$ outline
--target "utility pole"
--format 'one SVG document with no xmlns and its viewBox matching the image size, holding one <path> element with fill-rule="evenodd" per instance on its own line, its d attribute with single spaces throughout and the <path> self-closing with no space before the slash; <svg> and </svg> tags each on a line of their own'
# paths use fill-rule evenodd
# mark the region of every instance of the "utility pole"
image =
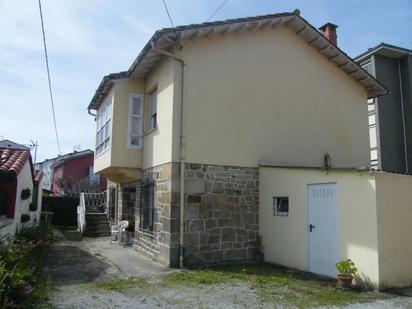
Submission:
<svg viewBox="0 0 412 309">
<path fill-rule="evenodd" d="M 33 149 L 34 147 L 34 160 L 33 164 L 37 163 L 36 162 L 37 152 L 38 143 L 37 140 L 35 143 L 32 139 L 31 141 L 30 148 Z"/>
</svg>

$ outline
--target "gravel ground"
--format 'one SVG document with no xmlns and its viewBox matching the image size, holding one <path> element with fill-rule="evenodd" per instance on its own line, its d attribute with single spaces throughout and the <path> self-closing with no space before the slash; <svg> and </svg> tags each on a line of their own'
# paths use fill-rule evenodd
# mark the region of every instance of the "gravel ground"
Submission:
<svg viewBox="0 0 412 309">
<path fill-rule="evenodd" d="M 141 290 L 133 289 L 122 293 L 104 290 L 93 289 L 83 285 L 61 286 L 52 294 L 51 303 L 57 308 L 148 308 L 258 308 L 285 308 L 279 305 L 260 303 L 256 293 L 247 286 L 242 284 L 218 284 L 216 285 L 209 285 L 202 288 L 179 288 L 175 289 L 169 288 L 159 288 L 153 293 L 148 293 Z M 412 298 L 403 298 L 397 297 L 393 299 L 377 301 L 369 304 L 355 304 L 344 307 L 348 309 L 407 309 L 412 308 Z M 327 307 L 330 308 L 342 308 L 342 307 Z"/>
<path fill-rule="evenodd" d="M 80 242 L 62 241 L 52 244 L 44 271 L 50 275 L 54 288 L 50 295 L 49 305 L 56 308 L 221 308 L 285 308 L 280 305 L 269 303 L 263 303 L 258 290 L 252 288 L 247 281 L 233 281 L 222 283 L 195 285 L 180 285 L 180 281 L 167 285 L 162 284 L 163 275 L 176 273 L 176 271 L 164 268 L 157 264 L 140 256 L 134 250 L 113 245 L 101 240 L 86 239 Z M 372 303 L 364 304 L 355 304 L 338 308 L 357 309 L 412 309 L 412 288 L 398 291 Z M 146 278 L 140 282 L 139 279 L 128 279 L 135 280 L 137 284 L 119 291 L 117 280 L 125 280 L 132 271 L 131 277 Z M 272 292 L 282 298 L 288 288 L 283 286 Z M 110 287 L 111 282 L 116 282 Z"/>
</svg>

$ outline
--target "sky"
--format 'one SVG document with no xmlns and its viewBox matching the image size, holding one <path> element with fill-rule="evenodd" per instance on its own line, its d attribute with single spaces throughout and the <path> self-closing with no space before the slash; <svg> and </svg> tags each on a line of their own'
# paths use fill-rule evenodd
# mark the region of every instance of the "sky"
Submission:
<svg viewBox="0 0 412 309">
<path fill-rule="evenodd" d="M 156 29 L 171 26 L 161 0 L 42 0 L 42 4 L 58 132 L 62 153 L 71 152 L 75 149 L 94 149 L 95 135 L 95 121 L 87 112 L 87 107 L 103 76 L 109 73 L 127 70 Z M 38 0 L 0 0 L 0 139 L 7 139 L 24 144 L 29 144 L 31 140 L 38 142 L 37 161 L 57 156 L 58 152 L 47 82 Z M 211 21 L 292 11 L 298 7 L 302 17 L 317 28 L 329 21 L 338 25 L 338 46 L 352 58 L 382 42 L 412 49 L 412 0 L 333 0 L 282 0 L 229 0 Z M 222 4 L 224 0 L 166 0 L 171 15 L 175 26 L 203 22 Z"/>
</svg>

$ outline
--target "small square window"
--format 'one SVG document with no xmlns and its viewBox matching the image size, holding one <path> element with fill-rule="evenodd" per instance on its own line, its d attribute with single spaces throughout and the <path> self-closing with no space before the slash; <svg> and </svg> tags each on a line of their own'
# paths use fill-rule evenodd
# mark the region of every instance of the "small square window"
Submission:
<svg viewBox="0 0 412 309">
<path fill-rule="evenodd" d="M 289 212 L 289 202 L 288 197 L 273 197 L 273 212 L 274 216 L 288 216 Z"/>
</svg>

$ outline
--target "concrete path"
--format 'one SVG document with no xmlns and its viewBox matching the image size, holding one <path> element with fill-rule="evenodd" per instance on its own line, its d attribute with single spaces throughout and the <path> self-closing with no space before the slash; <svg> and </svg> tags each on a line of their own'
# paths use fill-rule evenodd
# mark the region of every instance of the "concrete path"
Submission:
<svg viewBox="0 0 412 309">
<path fill-rule="evenodd" d="M 162 266 L 143 256 L 131 247 L 124 247 L 115 242 L 111 243 L 109 238 L 86 238 L 81 241 L 71 241 L 63 240 L 53 243 L 50 249 L 44 271 L 50 275 L 52 281 L 55 286 L 64 285 L 89 283 L 97 281 L 107 281 L 115 279 L 124 279 L 130 277 L 136 277 L 146 275 L 158 275 L 177 271 Z M 56 233 L 57 238 L 62 239 L 62 233 Z"/>
</svg>

